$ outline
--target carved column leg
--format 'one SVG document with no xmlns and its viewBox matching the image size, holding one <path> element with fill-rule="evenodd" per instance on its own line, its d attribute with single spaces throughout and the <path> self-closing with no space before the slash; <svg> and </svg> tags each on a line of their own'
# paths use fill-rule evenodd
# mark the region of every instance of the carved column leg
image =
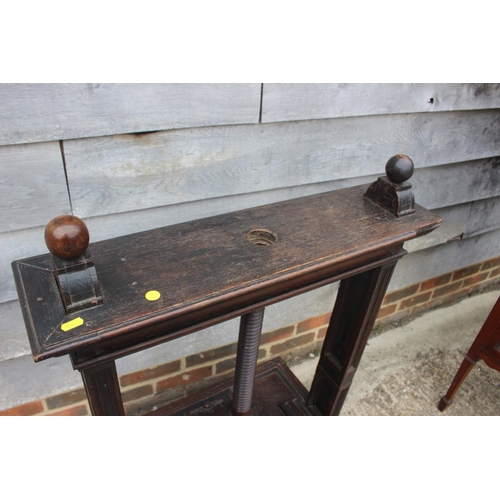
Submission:
<svg viewBox="0 0 500 500">
<path fill-rule="evenodd" d="M 100 365 L 86 369 L 81 370 L 81 374 L 92 414 L 95 416 L 124 416 L 124 411 L 115 363 L 114 360 Z"/>
<path fill-rule="evenodd" d="M 396 262 L 370 270 L 342 281 L 340 287 L 318 365 L 308 399 L 308 404 L 316 407 L 322 415 L 338 415 L 342 407 L 372 329 L 385 293 L 393 272 Z"/>
<path fill-rule="evenodd" d="M 264 312 L 264 307 L 253 311 L 241 317 L 236 362 L 233 394 L 232 411 L 232 415 L 250 415 L 256 368 L 262 328 Z"/>
</svg>

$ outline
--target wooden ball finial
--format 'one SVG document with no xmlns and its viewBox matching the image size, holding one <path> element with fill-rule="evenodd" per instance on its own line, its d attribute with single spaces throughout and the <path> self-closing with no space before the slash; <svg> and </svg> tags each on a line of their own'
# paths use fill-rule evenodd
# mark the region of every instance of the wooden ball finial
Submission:
<svg viewBox="0 0 500 500">
<path fill-rule="evenodd" d="M 414 170 L 414 166 L 413 162 L 409 157 L 402 154 L 398 154 L 390 158 L 386 164 L 385 170 L 387 176 L 392 183 L 400 184 L 410 179 L 413 174 Z"/>
<path fill-rule="evenodd" d="M 82 255 L 87 248 L 89 243 L 89 232 L 87 227 L 83 221 L 76 216 L 64 215 L 52 219 L 47 225 L 45 229 L 45 242 L 50 252 L 54 255 L 62 259 L 74 259 Z"/>
</svg>

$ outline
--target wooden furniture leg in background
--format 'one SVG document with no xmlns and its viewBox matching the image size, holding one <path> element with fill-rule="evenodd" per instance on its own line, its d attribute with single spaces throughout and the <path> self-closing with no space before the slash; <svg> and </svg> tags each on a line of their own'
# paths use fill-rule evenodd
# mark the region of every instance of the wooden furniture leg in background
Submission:
<svg viewBox="0 0 500 500">
<path fill-rule="evenodd" d="M 395 266 L 395 262 L 362 273 L 342 281 L 340 287 L 328 329 L 307 403 L 313 406 L 323 415 L 338 415 L 346 397 L 370 334 Z"/>
<path fill-rule="evenodd" d="M 500 296 L 498 299 L 466 355 L 445 396 L 442 397 L 438 405 L 438 409 L 443 412 L 451 403 L 453 398 L 471 370 L 477 361 L 481 359 L 490 367 L 500 372 Z"/>
<path fill-rule="evenodd" d="M 85 369 L 80 370 L 91 411 L 93 416 L 124 416 L 124 410 L 115 363 L 115 361 L 110 361 L 105 363 Z"/>
</svg>

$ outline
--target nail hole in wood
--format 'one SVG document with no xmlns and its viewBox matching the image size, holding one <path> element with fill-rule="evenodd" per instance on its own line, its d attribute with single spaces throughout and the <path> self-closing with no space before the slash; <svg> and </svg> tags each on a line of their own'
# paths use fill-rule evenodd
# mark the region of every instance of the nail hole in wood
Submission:
<svg viewBox="0 0 500 500">
<path fill-rule="evenodd" d="M 432 96 L 428 101 L 428 103 L 433 104 L 434 103 L 434 99 Z"/>
<path fill-rule="evenodd" d="M 274 244 L 278 239 L 277 235 L 268 230 L 264 229 L 255 229 L 251 231 L 246 235 L 248 241 L 249 241 L 253 244 L 261 246 L 268 246 Z"/>
</svg>

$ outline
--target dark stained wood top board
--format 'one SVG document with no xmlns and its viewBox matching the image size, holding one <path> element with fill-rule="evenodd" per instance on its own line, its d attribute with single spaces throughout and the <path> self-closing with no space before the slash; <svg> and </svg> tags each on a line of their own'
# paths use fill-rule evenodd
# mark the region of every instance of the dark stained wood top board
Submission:
<svg viewBox="0 0 500 500">
<path fill-rule="evenodd" d="M 17 261 L 12 264 L 24 317 L 35 361 L 72 353 L 75 367 L 86 366 L 97 360 L 113 359 L 240 315 L 250 310 L 337 280 L 377 265 L 401 249 L 402 242 L 430 232 L 441 224 L 441 218 L 417 205 L 415 213 L 398 218 L 363 197 L 368 185 L 300 198 L 139 233 L 90 244 L 88 248 L 92 255 L 104 298 L 103 305 L 66 315 L 53 272 L 52 256 L 48 254 Z M 257 229 L 265 229 L 277 236 L 277 242 L 267 246 L 255 245 L 247 239 L 247 233 Z M 65 332 L 60 327 L 74 318 L 82 318 L 82 325 Z M 162 297 L 155 301 L 146 301 L 145 294 L 151 290 L 159 291 Z"/>
</svg>

